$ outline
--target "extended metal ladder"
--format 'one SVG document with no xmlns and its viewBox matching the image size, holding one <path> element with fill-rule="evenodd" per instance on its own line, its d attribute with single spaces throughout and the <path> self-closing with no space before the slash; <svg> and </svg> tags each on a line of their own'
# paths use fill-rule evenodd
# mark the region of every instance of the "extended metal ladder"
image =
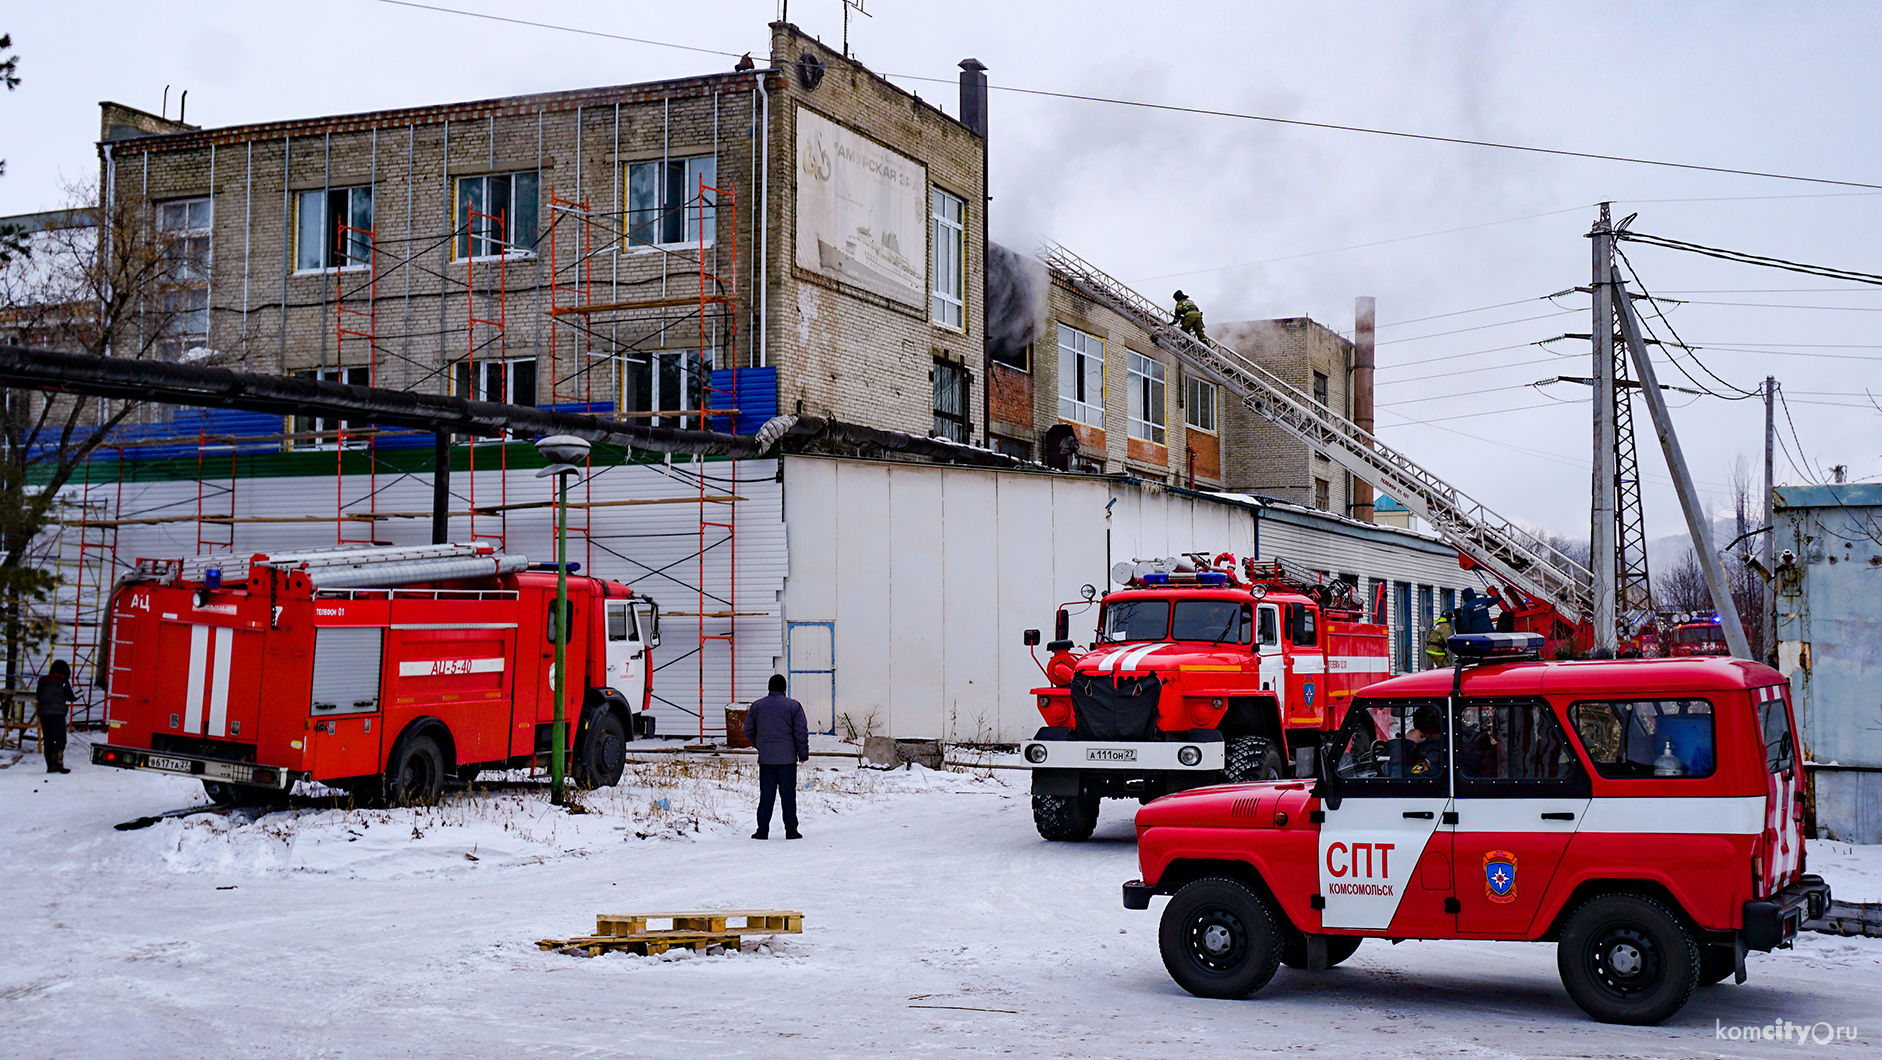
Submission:
<svg viewBox="0 0 1882 1060">
<path fill-rule="evenodd" d="M 1593 611 L 1592 572 L 1538 536 L 1497 514 L 1240 353 L 1216 341 L 1203 342 L 1167 323 L 1169 312 L 1062 247 L 1048 242 L 1041 246 L 1041 259 L 1085 295 L 1132 319 L 1193 372 L 1221 384 L 1247 407 L 1334 460 L 1355 476 L 1396 499 L 1433 527 L 1444 540 L 1505 583 L 1549 604 L 1568 622 L 1586 621 Z"/>
</svg>

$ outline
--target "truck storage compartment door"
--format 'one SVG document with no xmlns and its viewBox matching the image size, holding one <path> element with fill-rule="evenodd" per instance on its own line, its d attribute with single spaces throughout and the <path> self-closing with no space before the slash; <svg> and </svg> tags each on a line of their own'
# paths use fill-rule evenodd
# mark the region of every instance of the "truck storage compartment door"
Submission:
<svg viewBox="0 0 1882 1060">
<path fill-rule="evenodd" d="M 379 711 L 382 676 L 383 630 L 376 627 L 328 627 L 317 629 L 313 673 L 311 712 L 316 718 L 346 714 L 374 713 Z"/>
<path fill-rule="evenodd" d="M 154 730 L 254 742 L 256 706 L 260 681 L 260 635 L 251 632 L 204 624 L 165 621 L 160 628 L 158 658 L 167 663 L 156 679 Z"/>
</svg>

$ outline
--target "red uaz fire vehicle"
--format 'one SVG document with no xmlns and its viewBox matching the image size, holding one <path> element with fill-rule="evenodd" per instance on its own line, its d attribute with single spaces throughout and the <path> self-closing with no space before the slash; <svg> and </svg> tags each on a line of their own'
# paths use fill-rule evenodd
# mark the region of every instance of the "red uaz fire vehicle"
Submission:
<svg viewBox="0 0 1882 1060">
<path fill-rule="evenodd" d="M 1198 553 L 1184 558 L 1120 564 L 1112 576 L 1126 587 L 1103 596 L 1090 651 L 1074 653 L 1067 608 L 1059 609 L 1051 658 L 1043 669 L 1051 685 L 1032 690 L 1046 725 L 1021 750 L 1033 770 L 1032 801 L 1036 829 L 1047 840 L 1081 840 L 1092 834 L 1101 798 L 1134 798 L 1145 802 L 1170 792 L 1222 782 L 1279 778 L 1286 761 L 1311 771 L 1312 750 L 1341 717 L 1353 693 L 1390 675 L 1387 627 L 1366 622 L 1345 581 L 1318 585 L 1310 574 L 1288 571 L 1280 561 L 1236 563 L 1234 555 Z M 1038 644 L 1038 630 L 1028 630 L 1026 644 Z"/>
<path fill-rule="evenodd" d="M 437 798 L 448 775 L 467 781 L 481 769 L 520 768 L 549 753 L 555 701 L 553 661 L 557 576 L 482 544 L 346 548 L 141 563 L 112 590 L 103 661 L 108 742 L 93 746 L 93 763 L 200 778 L 215 802 L 255 802 L 305 779 L 350 790 L 364 801 L 427 802 Z M 652 734 L 650 649 L 658 644 L 658 606 L 616 581 L 568 577 L 566 733 L 575 779 L 589 786 L 613 785 L 622 773 L 625 740 Z"/>
<path fill-rule="evenodd" d="M 1566 662 L 1525 661 L 1542 643 L 1532 634 L 1479 634 L 1451 638 L 1457 669 L 1404 676 L 1365 688 L 1325 746 L 1313 781 L 1255 783 L 1184 792 L 1150 803 L 1136 815 L 1142 879 L 1124 885 L 1125 906 L 1146 909 L 1153 894 L 1171 895 L 1159 927 L 1162 958 L 1173 979 L 1199 997 L 1246 997 L 1263 987 L 1281 963 L 1317 971 L 1342 961 L 1366 938 L 1553 941 L 1561 979 L 1574 1002 L 1599 1021 L 1652 1025 L 1678 1011 L 1695 987 L 1744 973 L 1745 951 L 1787 947 L 1803 921 L 1823 914 L 1830 890 L 1820 877 L 1805 875 L 1802 824 L 1805 790 L 1785 679 L 1773 669 L 1746 660 L 1711 658 Z"/>
</svg>

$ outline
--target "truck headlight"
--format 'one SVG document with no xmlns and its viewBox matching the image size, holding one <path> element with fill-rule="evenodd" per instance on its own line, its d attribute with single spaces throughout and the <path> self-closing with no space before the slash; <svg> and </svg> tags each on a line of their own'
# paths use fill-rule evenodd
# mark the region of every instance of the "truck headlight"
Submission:
<svg viewBox="0 0 1882 1060">
<path fill-rule="evenodd" d="M 1039 708 L 1044 709 L 1050 706 L 1051 697 L 1042 694 L 1037 697 Z"/>
<path fill-rule="evenodd" d="M 1025 747 L 1024 756 L 1028 762 L 1036 765 L 1044 762 L 1047 757 L 1047 750 L 1042 744 L 1034 743 Z"/>
<path fill-rule="evenodd" d="M 1199 747 L 1192 745 L 1184 745 L 1177 753 L 1177 758 L 1180 764 L 1187 767 L 1197 766 L 1201 761 L 1202 753 Z"/>
</svg>

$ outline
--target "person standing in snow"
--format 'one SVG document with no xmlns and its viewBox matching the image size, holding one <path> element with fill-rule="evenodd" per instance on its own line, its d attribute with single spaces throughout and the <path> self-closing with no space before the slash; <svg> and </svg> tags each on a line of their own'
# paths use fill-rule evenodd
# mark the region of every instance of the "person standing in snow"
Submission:
<svg viewBox="0 0 1882 1060">
<path fill-rule="evenodd" d="M 63 756 L 67 742 L 66 731 L 69 704 L 77 699 L 69 684 L 69 664 L 63 659 L 52 662 L 47 673 L 38 680 L 36 691 L 36 706 L 41 733 L 40 742 L 48 773 L 71 773 L 70 769 L 63 765 Z"/>
<path fill-rule="evenodd" d="M 746 714 L 743 728 L 746 739 L 758 752 L 760 779 L 760 795 L 754 839 L 767 839 L 775 798 L 781 795 L 782 813 L 787 839 L 800 839 L 796 809 L 796 764 L 809 761 L 807 720 L 801 704 L 785 695 L 787 687 L 785 677 L 774 674 L 769 680 L 767 696 L 754 702 Z"/>
</svg>

